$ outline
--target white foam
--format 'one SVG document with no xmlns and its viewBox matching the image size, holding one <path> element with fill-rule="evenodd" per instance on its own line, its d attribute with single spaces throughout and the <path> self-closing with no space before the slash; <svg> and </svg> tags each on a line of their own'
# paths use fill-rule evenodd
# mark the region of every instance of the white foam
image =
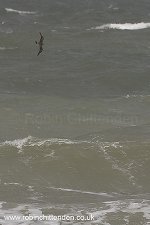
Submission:
<svg viewBox="0 0 150 225">
<path fill-rule="evenodd" d="M 97 223 L 95 224 L 99 223 L 105 225 L 110 223 L 106 223 L 107 217 L 111 212 L 111 214 L 113 213 L 117 220 L 117 214 L 124 213 L 128 213 L 129 215 L 133 214 L 137 214 L 141 213 L 141 218 L 138 219 L 140 219 L 144 218 L 149 221 L 150 217 L 150 208 L 149 201 L 147 200 L 140 200 L 136 201 L 136 200 L 129 199 L 129 200 L 122 201 L 122 200 L 117 201 L 113 201 L 103 202 L 103 207 L 91 213 L 93 214 L 95 220 L 92 224 Z M 124 219 L 122 220 L 129 222 L 129 216 L 124 215 Z M 89 212 L 90 215 L 91 212 Z"/>
<path fill-rule="evenodd" d="M 0 50 L 13 50 L 17 48 L 18 47 L 0 47 Z"/>
<path fill-rule="evenodd" d="M 106 193 L 100 192 L 102 193 L 92 192 L 79 190 L 66 188 L 62 188 L 52 187 L 48 187 L 48 188 L 56 190 L 64 191 L 69 192 L 74 192 L 84 194 L 95 195 L 109 197 L 114 197 L 111 195 Z"/>
<path fill-rule="evenodd" d="M 18 139 L 11 141 L 6 141 L 1 143 L 0 146 L 12 146 L 18 148 L 20 151 L 26 143 L 30 140 L 31 140 L 32 137 L 30 135 L 29 137 L 22 139 Z"/>
<path fill-rule="evenodd" d="M 10 8 L 6 8 L 4 9 L 8 12 L 12 12 L 17 13 L 21 15 L 26 14 L 35 14 L 38 12 L 30 11 L 23 11 L 17 10 Z"/>
<path fill-rule="evenodd" d="M 23 148 L 24 147 L 29 147 L 40 146 L 38 147 L 43 146 L 49 146 L 53 144 L 60 144 L 58 145 L 66 144 L 70 145 L 74 144 L 91 143 L 91 142 L 86 141 L 82 141 L 66 139 L 57 138 L 45 139 L 40 139 L 30 136 L 27 137 L 22 139 L 18 139 L 10 141 L 7 141 L 0 143 L 0 146 L 11 146 L 15 147 L 21 151 Z"/>
<path fill-rule="evenodd" d="M 115 142 L 103 142 L 97 141 L 97 144 L 104 149 L 110 148 L 111 147 L 117 149 L 117 148 L 121 148 L 124 146 L 122 145 L 121 145 L 119 141 Z"/>
<path fill-rule="evenodd" d="M 114 202 L 116 201 L 112 202 L 109 204 L 110 203 L 106 203 L 106 205 L 107 209 L 103 209 L 93 212 L 92 213 L 92 214 L 94 217 L 96 223 L 99 222 L 101 224 L 110 224 L 105 222 L 107 214 L 112 213 L 116 213 L 119 209 L 119 205 L 117 203 L 119 202 Z"/>
<path fill-rule="evenodd" d="M 121 214 L 122 223 L 126 222 L 126 224 L 130 224 L 130 216 L 132 220 L 132 215 L 134 215 L 136 219 L 137 217 L 139 222 L 143 221 L 142 225 L 148 223 L 150 216 L 150 201 L 143 199 L 123 199 L 125 200 L 107 201 L 94 204 L 82 204 L 84 205 L 76 204 L 64 204 L 58 205 L 60 204 L 54 205 L 48 204 L 44 205 L 40 204 L 24 204 L 16 205 L 12 208 L 9 207 L 9 203 L 4 202 L 0 202 L 0 206 L 2 205 L 0 212 L 0 221 L 4 225 L 8 225 L 8 221 L 3 219 L 5 215 L 6 216 L 12 216 L 16 215 L 21 217 L 24 215 L 40 216 L 43 215 L 42 209 L 43 207 L 49 209 L 54 208 L 60 212 L 61 209 L 67 211 L 67 214 L 63 215 L 76 215 L 81 216 L 86 215 L 90 215 L 94 216 L 94 221 L 89 221 L 91 222 L 85 221 L 84 224 L 87 225 L 97 224 L 106 225 L 111 225 L 111 218 L 113 218 L 113 221 L 117 223 L 118 219 Z M 11 220 L 11 225 L 18 225 L 20 224 L 27 225 L 31 224 L 31 221 L 24 221 L 20 220 L 16 221 Z M 46 221 L 46 220 L 41 223 L 46 224 L 52 225 L 56 224 L 59 225 L 60 223 L 59 221 Z M 76 225 L 82 224 L 75 221 L 71 223 Z M 69 223 L 61 223 L 63 224 L 71 224 Z M 121 220 L 120 223 L 121 225 Z"/>
<path fill-rule="evenodd" d="M 126 30 L 136 30 L 150 28 L 150 23 L 147 23 L 141 22 L 139 23 L 130 23 L 118 24 L 120 23 L 116 24 L 105 24 L 100 26 L 92 27 L 90 30 L 94 29 L 97 30 L 111 29 Z"/>
<path fill-rule="evenodd" d="M 140 203 L 138 202 L 131 202 L 126 209 L 125 209 L 121 211 L 134 214 L 137 213 L 143 213 L 143 217 L 147 219 L 148 220 L 150 220 L 150 205 L 148 201 L 145 201 L 144 203 L 144 201 Z"/>
<path fill-rule="evenodd" d="M 123 145 L 120 145 L 120 142 L 99 142 L 98 144 L 100 148 L 100 151 L 103 152 L 105 159 L 111 163 L 112 167 L 112 169 L 117 170 L 123 174 L 124 176 L 128 177 L 128 180 L 132 186 L 138 185 L 136 184 L 136 180 L 132 173 L 132 166 L 129 162 L 129 164 L 122 164 L 117 158 L 113 156 L 109 150 L 111 148 L 116 149 L 120 148 L 119 153 L 120 151 L 120 155 L 121 153 L 123 157 L 126 157 L 126 154 L 123 149 Z M 140 187 L 139 185 L 138 187 Z"/>
<path fill-rule="evenodd" d="M 30 225 L 31 223 L 31 221 L 14 220 L 4 220 L 4 216 L 13 216 L 15 215 L 21 218 L 23 215 L 23 211 L 28 211 L 30 215 L 31 214 L 34 214 L 39 216 L 43 215 L 42 214 L 41 210 L 38 209 L 31 205 L 27 205 L 23 204 L 16 206 L 17 207 L 7 209 L 3 209 L 3 207 L 1 208 L 0 215 L 0 222 L 3 222 L 3 225 L 10 225 L 8 224 L 14 225 L 18 224 L 19 225 L 21 221 L 21 224 L 26 225 Z M 9 203 L 8 204 L 9 206 Z"/>
<path fill-rule="evenodd" d="M 128 94 L 122 97 L 129 99 L 127 98 L 141 98 L 150 97 L 150 95 L 132 95 Z"/>
<path fill-rule="evenodd" d="M 12 183 L 6 183 L 5 181 L 4 185 L 8 185 L 21 186 L 22 188 L 23 185 L 19 183 L 14 183 L 10 182 Z"/>
<path fill-rule="evenodd" d="M 2 208 L 4 203 L 7 203 L 5 202 L 0 202 L 0 210 Z"/>
</svg>

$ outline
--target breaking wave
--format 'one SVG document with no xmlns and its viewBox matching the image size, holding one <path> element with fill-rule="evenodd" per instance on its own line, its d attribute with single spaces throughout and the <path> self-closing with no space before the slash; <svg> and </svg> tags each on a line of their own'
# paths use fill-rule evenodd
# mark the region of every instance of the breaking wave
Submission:
<svg viewBox="0 0 150 225">
<path fill-rule="evenodd" d="M 17 13 L 21 15 L 26 14 L 35 14 L 38 12 L 30 11 L 22 11 L 9 8 L 5 8 L 6 11 L 8 12 L 12 12 Z"/>
<path fill-rule="evenodd" d="M 46 145 L 48 146 L 52 144 L 60 144 L 58 145 L 65 144 L 74 144 L 89 143 L 86 141 L 82 141 L 66 139 L 57 138 L 45 139 L 40 139 L 30 136 L 27 137 L 22 139 L 17 139 L 10 141 L 1 142 L 0 145 L 1 146 L 10 146 L 15 147 L 20 150 L 22 150 L 22 148 L 27 146 L 31 147 L 36 146 L 42 146 Z"/>
<path fill-rule="evenodd" d="M 54 210 L 62 215 L 66 214 L 65 215 L 69 216 L 74 215 L 78 215 L 83 216 L 92 214 L 94 218 L 94 221 L 91 221 L 90 224 L 95 224 L 108 225 L 112 224 L 111 221 L 112 217 L 116 222 L 120 217 L 120 213 L 122 219 L 125 223 L 123 224 L 128 224 L 132 221 L 135 216 L 138 216 L 139 220 L 144 222 L 142 224 L 149 224 L 150 214 L 150 209 L 149 200 L 141 199 L 136 200 L 134 199 L 124 199 L 126 200 L 107 201 L 97 204 L 92 204 L 72 205 L 68 204 L 62 205 L 46 205 L 45 208 L 50 215 L 54 215 Z M 44 208 L 36 204 L 23 204 L 17 205 L 12 208 L 7 209 L 5 208 L 6 202 L 0 202 L 0 206 L 1 210 L 0 215 L 1 218 L 6 218 L 9 212 L 9 216 L 18 215 L 19 220 L 10 221 L 12 225 L 27 224 L 32 221 L 24 221 L 21 219 L 23 215 L 26 215 L 25 212 L 32 216 L 34 215 L 38 216 L 42 216 Z M 53 220 L 46 221 L 46 220 L 42 222 L 43 224 L 56 225 L 60 224 L 60 221 L 56 219 L 57 220 L 51 221 Z M 8 220 L 1 219 L 4 225 L 8 224 Z M 76 225 L 80 224 L 76 221 L 72 221 L 72 224 Z M 84 221 L 84 225 L 89 225 L 89 221 Z M 67 224 L 66 222 L 61 224 Z"/>
<path fill-rule="evenodd" d="M 0 47 L 0 50 L 3 50 L 1 51 L 6 50 L 13 50 L 18 48 L 16 47 Z"/>
<path fill-rule="evenodd" d="M 93 27 L 89 30 L 93 30 L 93 29 L 97 30 L 110 29 L 125 30 L 136 30 L 150 28 L 150 23 L 147 23 L 142 22 L 138 23 L 134 23 L 132 25 L 132 23 L 116 24 L 106 24 L 99 26 Z"/>
</svg>

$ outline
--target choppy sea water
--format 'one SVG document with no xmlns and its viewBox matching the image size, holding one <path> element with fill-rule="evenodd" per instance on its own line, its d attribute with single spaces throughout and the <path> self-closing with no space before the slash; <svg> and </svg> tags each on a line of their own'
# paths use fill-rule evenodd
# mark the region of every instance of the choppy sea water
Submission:
<svg viewBox="0 0 150 225">
<path fill-rule="evenodd" d="M 150 4 L 148 0 L 138 1 L 104 0 L 106 1 L 90 0 L 85 1 L 77 0 L 46 0 L 20 1 L 0 0 L 0 11 L 0 116 L 0 223 L 5 225 L 16 224 L 63 224 L 132 225 L 136 224 L 145 225 L 150 224 L 150 182 L 149 178 L 150 168 L 149 136 L 150 132 L 149 126 L 150 98 L 149 85 L 150 29 Z M 57 220 L 23 220 L 23 216 L 40 216 L 44 215 L 61 216 L 80 216 L 80 220 L 61 221 Z M 37 57 L 38 50 L 34 40 L 39 40 L 39 31 L 44 35 L 44 51 Z M 92 214 L 95 219 L 90 221 L 82 220 L 83 216 L 87 216 Z M 21 219 L 10 220 L 9 216 L 17 216 Z"/>
</svg>

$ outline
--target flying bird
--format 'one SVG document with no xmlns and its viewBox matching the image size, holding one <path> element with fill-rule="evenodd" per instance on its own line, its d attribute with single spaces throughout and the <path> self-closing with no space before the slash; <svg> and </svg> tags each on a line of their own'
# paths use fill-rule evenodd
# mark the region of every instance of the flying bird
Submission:
<svg viewBox="0 0 150 225">
<path fill-rule="evenodd" d="M 43 44 L 44 38 L 42 34 L 40 33 L 42 32 L 39 32 L 40 36 L 40 38 L 39 42 L 35 41 L 35 43 L 39 45 L 39 51 L 37 55 L 38 56 L 43 50 Z"/>
</svg>

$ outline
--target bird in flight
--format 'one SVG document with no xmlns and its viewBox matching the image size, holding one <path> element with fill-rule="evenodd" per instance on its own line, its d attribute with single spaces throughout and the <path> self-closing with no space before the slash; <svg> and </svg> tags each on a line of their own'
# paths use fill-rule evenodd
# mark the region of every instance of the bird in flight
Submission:
<svg viewBox="0 0 150 225">
<path fill-rule="evenodd" d="M 40 38 L 39 42 L 35 41 L 35 43 L 39 45 L 39 51 L 37 55 L 38 56 L 43 50 L 43 44 L 44 38 L 42 34 L 40 33 L 42 32 L 39 32 L 40 36 Z"/>
</svg>

